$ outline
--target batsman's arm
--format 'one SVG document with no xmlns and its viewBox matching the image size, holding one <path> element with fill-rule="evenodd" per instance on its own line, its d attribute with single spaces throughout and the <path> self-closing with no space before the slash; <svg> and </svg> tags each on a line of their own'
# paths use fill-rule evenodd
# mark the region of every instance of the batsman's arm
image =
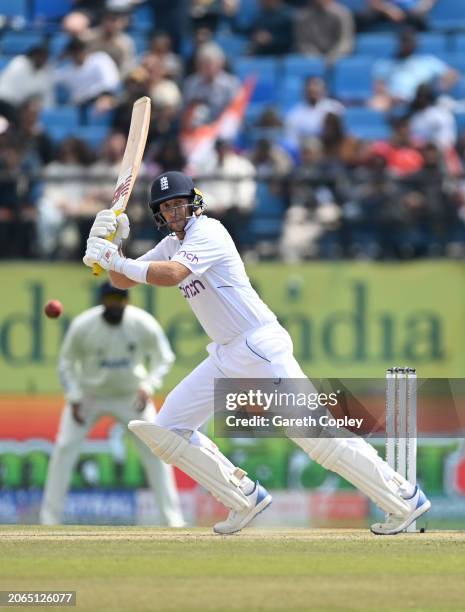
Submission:
<svg viewBox="0 0 465 612">
<path fill-rule="evenodd" d="M 179 262 L 173 261 L 156 261 L 148 262 L 129 259 L 125 259 L 124 262 L 118 262 L 121 272 L 109 271 L 110 278 L 113 285 L 122 289 L 132 287 L 139 283 L 145 283 L 158 286 L 176 286 L 191 274 L 191 270 Z"/>
<path fill-rule="evenodd" d="M 129 289 L 137 285 L 137 282 L 129 279 L 124 275 L 114 271 L 108 271 L 110 279 L 113 286 L 119 289 Z"/>
</svg>

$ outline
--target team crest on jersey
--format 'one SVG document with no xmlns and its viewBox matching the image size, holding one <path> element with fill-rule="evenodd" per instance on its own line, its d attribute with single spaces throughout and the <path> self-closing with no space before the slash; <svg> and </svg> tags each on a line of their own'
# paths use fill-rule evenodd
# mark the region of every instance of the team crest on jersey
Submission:
<svg viewBox="0 0 465 612">
<path fill-rule="evenodd" d="M 160 188 L 161 190 L 165 190 L 169 189 L 168 177 L 164 176 L 160 178 Z"/>
</svg>

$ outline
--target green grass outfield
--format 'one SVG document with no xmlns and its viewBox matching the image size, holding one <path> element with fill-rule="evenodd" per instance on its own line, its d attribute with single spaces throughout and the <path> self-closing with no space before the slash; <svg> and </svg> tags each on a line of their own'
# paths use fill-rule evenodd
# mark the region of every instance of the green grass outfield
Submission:
<svg viewBox="0 0 465 612">
<path fill-rule="evenodd" d="M 0 590 L 77 590 L 77 609 L 93 611 L 140 610 L 180 611 L 201 610 L 213 611 L 294 610 L 465 610 L 465 532 L 431 532 L 390 537 L 374 537 L 366 531 L 350 530 L 282 530 L 250 529 L 237 536 L 220 537 L 203 528 L 174 530 L 140 527 L 57 527 L 1 526 L 0 531 Z"/>
</svg>

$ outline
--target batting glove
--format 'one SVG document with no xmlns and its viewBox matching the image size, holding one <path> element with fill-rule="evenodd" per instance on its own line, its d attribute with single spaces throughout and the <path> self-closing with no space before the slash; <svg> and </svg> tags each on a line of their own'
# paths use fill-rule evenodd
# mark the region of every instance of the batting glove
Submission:
<svg viewBox="0 0 465 612">
<path fill-rule="evenodd" d="M 116 216 L 112 209 L 105 209 L 98 213 L 92 226 L 89 235 L 90 238 L 96 237 L 108 239 L 114 233 L 113 243 L 119 247 L 124 239 L 128 238 L 130 229 L 128 216 L 124 213 Z"/>
<path fill-rule="evenodd" d="M 87 248 L 83 260 L 84 264 L 91 267 L 96 263 L 106 270 L 115 270 L 115 265 L 124 263 L 124 258 L 119 254 L 117 245 L 104 239 L 96 237 L 92 237 L 87 240 Z"/>
</svg>

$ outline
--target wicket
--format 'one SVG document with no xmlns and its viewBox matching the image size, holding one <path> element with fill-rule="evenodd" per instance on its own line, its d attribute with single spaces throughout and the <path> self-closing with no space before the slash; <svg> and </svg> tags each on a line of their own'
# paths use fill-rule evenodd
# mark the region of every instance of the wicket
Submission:
<svg viewBox="0 0 465 612">
<path fill-rule="evenodd" d="M 386 460 L 389 465 L 415 486 L 416 482 L 417 432 L 417 376 L 415 368 L 403 367 L 393 367 L 386 370 Z M 416 532 L 416 524 L 412 523 L 405 531 Z"/>
</svg>

